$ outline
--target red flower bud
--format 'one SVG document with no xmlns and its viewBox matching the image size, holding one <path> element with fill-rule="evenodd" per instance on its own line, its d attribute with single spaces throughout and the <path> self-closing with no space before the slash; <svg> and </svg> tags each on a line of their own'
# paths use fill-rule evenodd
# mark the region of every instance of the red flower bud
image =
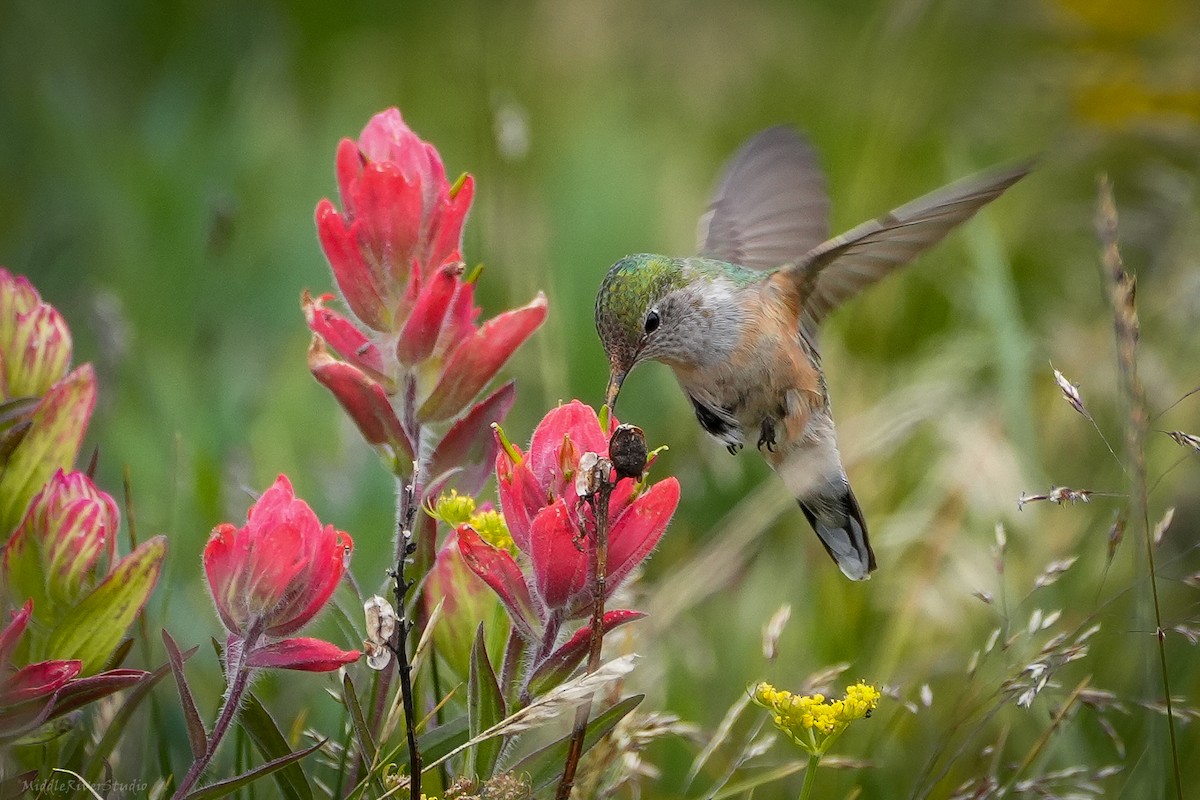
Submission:
<svg viewBox="0 0 1200 800">
<path fill-rule="evenodd" d="M 230 632 L 244 635 L 255 629 L 268 636 L 283 636 L 298 630 L 324 606 L 344 573 L 352 548 L 352 539 L 344 532 L 335 530 L 332 525 L 322 526 L 308 504 L 295 497 L 290 482 L 282 474 L 249 510 L 245 527 L 237 528 L 227 523 L 216 527 L 203 553 L 208 582 L 222 620 Z"/>
<path fill-rule="evenodd" d="M 21 523 L 3 549 L 0 570 L 9 594 L 14 598 L 35 598 L 39 607 L 63 609 L 76 602 L 101 553 L 106 553 L 110 568 L 113 563 L 119 520 L 117 507 L 111 496 L 99 490 L 85 474 L 79 472 L 65 473 L 60 469 L 33 499 Z"/>
</svg>

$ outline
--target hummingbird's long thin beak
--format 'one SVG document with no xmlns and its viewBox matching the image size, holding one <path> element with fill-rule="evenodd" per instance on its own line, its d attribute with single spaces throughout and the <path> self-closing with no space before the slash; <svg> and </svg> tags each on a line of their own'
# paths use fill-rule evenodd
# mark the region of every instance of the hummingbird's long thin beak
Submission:
<svg viewBox="0 0 1200 800">
<path fill-rule="evenodd" d="M 611 369 L 610 374 L 610 379 L 606 396 L 606 402 L 610 413 L 615 412 L 615 405 L 623 382 L 627 374 L 627 370 L 622 370 L 614 365 Z"/>
</svg>

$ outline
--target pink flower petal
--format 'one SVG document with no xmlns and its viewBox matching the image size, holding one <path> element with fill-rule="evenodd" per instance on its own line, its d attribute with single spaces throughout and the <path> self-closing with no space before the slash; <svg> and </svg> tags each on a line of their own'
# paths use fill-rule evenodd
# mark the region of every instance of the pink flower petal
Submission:
<svg viewBox="0 0 1200 800">
<path fill-rule="evenodd" d="M 452 298 L 459 283 L 463 270 L 463 263 L 452 254 L 451 259 L 437 268 L 421 288 L 408 318 L 402 327 L 397 344 L 396 353 L 401 363 L 411 366 L 424 360 L 430 356 L 436 344 Z"/>
<path fill-rule="evenodd" d="M 16 703 L 51 694 L 77 675 L 82 668 L 82 662 L 78 660 L 50 660 L 29 665 L 6 677 L 0 684 L 0 707 L 12 705 Z"/>
<path fill-rule="evenodd" d="M 247 657 L 247 666 L 258 668 L 274 668 L 318 672 L 327 672 L 355 662 L 361 657 L 361 652 L 357 650 L 345 651 L 328 642 L 312 638 L 290 638 L 277 641 L 251 650 Z"/>
<path fill-rule="evenodd" d="M 530 553 L 538 595 L 549 610 L 564 612 L 586 602 L 585 596 L 588 592 L 588 566 L 585 542 L 580 537 L 564 499 L 560 498 L 538 512 L 533 521 L 530 536 Z"/>
<path fill-rule="evenodd" d="M 369 161 L 364 167 L 362 174 L 352 189 L 354 200 L 356 233 L 364 258 L 382 282 L 385 289 L 394 300 L 407 281 L 410 268 L 420 245 L 424 213 L 423 189 L 419 183 L 413 183 L 394 163 Z"/>
<path fill-rule="evenodd" d="M 301 300 L 307 326 L 344 360 L 364 372 L 387 389 L 388 382 L 385 376 L 382 354 L 378 347 L 369 339 L 347 318 L 323 305 L 333 297 L 327 294 L 315 299 L 305 290 Z"/>
<path fill-rule="evenodd" d="M 356 217 L 358 211 L 354 204 L 353 188 L 356 182 L 361 174 L 367 160 L 366 154 L 361 151 L 357 142 L 348 138 L 343 138 L 338 145 L 335 157 L 335 172 L 342 206 L 348 218 Z"/>
<path fill-rule="evenodd" d="M 464 225 L 473 200 L 475 188 L 474 177 L 467 175 L 453 197 L 446 195 L 441 199 L 434 215 L 428 237 L 428 251 L 424 256 L 424 264 L 439 264 L 445 261 L 452 253 L 461 252 Z"/>
<path fill-rule="evenodd" d="M 227 630 L 241 633 L 249 622 L 238 601 L 239 587 L 235 584 L 240 553 L 237 538 L 237 529 L 229 523 L 223 523 L 214 529 L 203 551 L 203 559 L 208 583 L 221 620 Z"/>
<path fill-rule="evenodd" d="M 329 200 L 323 199 L 317 206 L 316 219 L 319 241 L 334 274 L 334 279 L 348 307 L 363 324 L 375 330 L 386 332 L 392 330 L 392 318 L 382 278 L 370 265 L 361 245 L 359 227 L 352 218 L 340 215 Z"/>
<path fill-rule="evenodd" d="M 415 448 L 397 417 L 383 388 L 369 376 L 347 363 L 336 361 L 323 348 L 319 339 L 314 338 L 308 356 L 310 370 L 319 382 L 331 391 L 338 402 L 354 422 L 367 441 L 374 445 L 387 445 L 392 448 L 394 459 L 399 462 L 412 462 Z"/>
<path fill-rule="evenodd" d="M 537 426 L 532 437 L 528 457 L 529 466 L 539 483 L 549 494 L 556 487 L 564 485 L 564 474 L 565 468 L 573 472 L 578 465 L 578 459 L 584 452 L 608 453 L 608 439 L 601 430 L 598 417 L 594 409 L 578 400 L 573 400 L 550 411 Z M 573 450 L 564 460 L 563 448 L 568 439 Z M 615 418 L 611 425 L 617 425 Z"/>
<path fill-rule="evenodd" d="M 641 563 L 651 552 L 661 538 L 678 504 L 680 493 L 678 481 L 672 476 L 652 486 L 642 495 L 630 504 L 611 524 L 609 535 L 608 562 L 608 592 L 614 591 L 634 567 Z"/>
<path fill-rule="evenodd" d="M 524 553 L 530 553 L 530 535 L 533 519 L 537 513 L 551 501 L 546 492 L 539 486 L 533 473 L 528 467 L 525 459 L 519 464 L 513 465 L 506 452 L 500 451 L 496 458 L 497 486 L 501 509 L 517 548 Z"/>
<path fill-rule="evenodd" d="M 534 604 L 523 574 L 509 553 L 498 549 L 487 543 L 468 525 L 460 525 L 456 532 L 459 549 L 467 566 L 496 592 L 508 611 L 516 630 L 528 641 L 537 641 L 535 629 L 538 616 L 534 609 Z"/>
<path fill-rule="evenodd" d="M 0 634 L 0 675 L 5 670 L 11 661 L 11 656 L 18 642 L 25 630 L 32 614 L 33 600 L 27 600 L 20 610 L 12 612 L 12 619 Z M 8 274 L 0 270 L 0 277 Z"/>
<path fill-rule="evenodd" d="M 368 121 L 359 137 L 358 145 L 369 160 L 377 162 L 394 162 L 409 181 L 429 184 L 436 188 L 446 184 L 444 169 L 435 149 L 427 145 L 405 123 L 399 110 L 394 106 L 376 114 Z"/>
<path fill-rule="evenodd" d="M 475 334 L 477 321 L 483 310 L 474 304 L 474 296 L 475 282 L 460 282 L 448 311 L 434 352 L 445 357 L 453 353 L 462 342 Z"/>
<path fill-rule="evenodd" d="M 547 306 L 545 296 L 540 293 L 528 306 L 506 312 L 487 322 L 469 339 L 462 342 L 450 357 L 434 390 L 422 404 L 417 416 L 424 421 L 438 421 L 452 418 L 462 410 L 494 376 L 516 349 L 545 319 Z"/>
</svg>

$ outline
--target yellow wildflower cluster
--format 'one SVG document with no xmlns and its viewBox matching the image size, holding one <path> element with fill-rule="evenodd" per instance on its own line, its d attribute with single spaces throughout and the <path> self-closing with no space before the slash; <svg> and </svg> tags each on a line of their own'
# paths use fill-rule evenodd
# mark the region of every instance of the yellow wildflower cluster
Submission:
<svg viewBox="0 0 1200 800">
<path fill-rule="evenodd" d="M 476 507 L 475 501 L 471 496 L 461 495 L 453 488 L 448 494 L 442 493 L 428 510 L 430 515 L 444 522 L 453 528 L 468 522 Z"/>
<path fill-rule="evenodd" d="M 763 681 L 755 686 L 753 692 L 754 702 L 766 709 L 772 714 L 773 723 L 795 743 L 814 755 L 823 755 L 831 744 L 851 722 L 868 716 L 878 703 L 881 694 L 875 687 L 860 682 L 847 687 L 844 699 L 827 701 L 823 694 L 805 695 L 794 695 L 790 692 L 778 690 Z"/>
<path fill-rule="evenodd" d="M 453 489 L 447 494 L 442 494 L 428 510 L 431 515 L 452 527 L 467 523 L 488 543 L 500 549 L 513 550 L 514 544 L 502 515 L 494 510 L 476 511 L 476 501 L 469 496 L 461 495 Z"/>
<path fill-rule="evenodd" d="M 500 512 L 492 510 L 473 513 L 468 521 L 471 526 L 483 539 L 497 548 L 512 551 L 515 545 L 503 517 Z"/>
</svg>

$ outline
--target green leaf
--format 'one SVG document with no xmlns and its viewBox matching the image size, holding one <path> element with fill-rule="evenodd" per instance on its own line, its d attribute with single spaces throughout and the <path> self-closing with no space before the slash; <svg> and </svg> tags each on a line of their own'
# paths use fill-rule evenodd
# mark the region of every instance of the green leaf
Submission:
<svg viewBox="0 0 1200 800">
<path fill-rule="evenodd" d="M 290 755 L 291 751 L 285 738 L 274 720 L 258 698 L 252 692 L 248 692 L 242 705 L 239 717 L 240 725 L 248 734 L 261 755 L 269 760 L 277 760 Z M 299 764 L 292 763 L 284 766 L 275 773 L 275 778 L 283 797 L 289 800 L 311 800 L 313 796 L 310 784 Z"/>
<path fill-rule="evenodd" d="M 130 637 L 123 640 L 118 647 L 114 650 L 109 659 L 104 666 L 104 670 L 108 670 L 120 668 L 128 656 L 132 649 L 134 642 L 133 638 Z"/>
<path fill-rule="evenodd" d="M 103 735 L 92 753 L 85 774 L 89 781 L 95 782 L 99 780 L 109 757 L 125 732 L 130 718 L 147 696 L 151 696 L 151 691 L 171 670 L 169 664 L 160 667 L 128 693 L 125 702 L 109 722 Z M 181 660 L 185 661 L 197 652 L 198 648 L 193 647 L 181 653 Z"/>
<path fill-rule="evenodd" d="M 308 748 L 271 761 L 235 777 L 200 788 L 186 796 L 186 800 L 213 800 L 227 795 L 259 779 L 284 768 L 300 760 L 323 746 L 327 740 L 323 739 Z"/>
<path fill-rule="evenodd" d="M 163 628 L 160 633 L 168 656 L 169 662 L 177 687 L 193 757 L 198 760 L 206 753 L 209 746 L 206 730 L 200 716 L 184 670 L 182 654 L 167 630 Z"/>
<path fill-rule="evenodd" d="M 351 679 L 348 673 L 343 677 L 343 698 L 350 715 L 351 720 L 360 749 L 368 765 L 372 767 L 376 764 L 377 754 L 377 747 L 375 743 Z"/>
<path fill-rule="evenodd" d="M 54 659 L 78 659 L 83 662 L 82 676 L 93 674 L 102 668 L 130 625 L 144 606 L 157 581 L 166 552 L 166 538 L 160 535 L 147 541 L 122 560 L 116 567 L 92 592 L 73 608 L 50 634 L 47 651 Z"/>
<path fill-rule="evenodd" d="M 0 483 L 0 531 L 6 534 L 16 528 L 32 498 L 59 468 L 69 472 L 77 456 L 96 398 L 95 374 L 90 364 L 84 364 L 57 383 L 44 395 L 30 417 L 30 427 L 7 461 Z"/>
<path fill-rule="evenodd" d="M 781 780 L 804 769 L 808 760 L 796 760 L 785 764 L 738 783 L 728 785 L 712 796 L 712 800 L 720 800 L 744 795 L 758 787 Z"/>
<path fill-rule="evenodd" d="M 505 704 L 495 672 L 488 657 L 485 644 L 484 627 L 481 622 L 477 628 L 470 659 L 468 686 L 468 715 L 470 736 L 475 737 L 497 724 L 506 717 Z M 506 739 L 501 735 L 484 740 L 470 749 L 468 756 L 466 773 L 482 781 L 491 777 Z"/>
<path fill-rule="evenodd" d="M 463 715 L 427 731 L 418 737 L 418 745 L 424 763 L 432 763 L 443 757 L 469 740 L 469 721 L 467 716 Z"/>
<path fill-rule="evenodd" d="M 572 734 L 568 734 L 554 742 L 526 756 L 506 770 L 520 774 L 525 773 L 530 776 L 534 796 L 557 780 L 561 775 Z M 638 694 L 622 700 L 589 721 L 582 752 L 586 753 L 597 742 L 611 731 L 619 721 L 641 703 L 646 695 Z"/>
</svg>

